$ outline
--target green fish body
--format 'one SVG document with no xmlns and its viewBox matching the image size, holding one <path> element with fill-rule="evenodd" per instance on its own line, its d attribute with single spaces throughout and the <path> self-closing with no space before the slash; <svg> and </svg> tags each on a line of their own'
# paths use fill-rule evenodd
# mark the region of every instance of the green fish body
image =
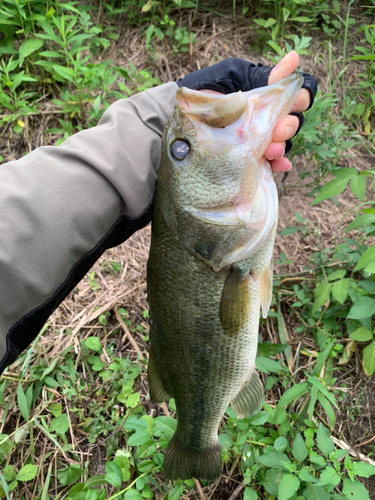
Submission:
<svg viewBox="0 0 375 500">
<path fill-rule="evenodd" d="M 265 318 L 272 298 L 272 254 L 277 223 L 278 197 L 270 166 L 263 155 L 272 138 L 274 127 L 290 110 L 303 80 L 297 72 L 276 84 L 249 92 L 226 95 L 214 95 L 182 88 L 177 91 L 175 109 L 164 129 L 163 148 L 152 226 L 152 239 L 147 271 L 150 312 L 150 353 L 148 375 L 151 399 L 156 403 L 175 398 L 178 421 L 177 429 L 169 444 L 164 464 L 165 475 L 171 479 L 187 479 L 192 477 L 212 480 L 220 476 L 222 467 L 218 428 L 227 407 L 231 404 L 238 417 L 247 417 L 257 412 L 263 400 L 263 388 L 255 369 L 260 307 Z"/>
</svg>

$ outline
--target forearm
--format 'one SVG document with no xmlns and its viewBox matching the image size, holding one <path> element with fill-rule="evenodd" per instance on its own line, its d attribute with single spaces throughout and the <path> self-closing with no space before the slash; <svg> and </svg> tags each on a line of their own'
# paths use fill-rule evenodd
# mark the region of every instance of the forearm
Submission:
<svg viewBox="0 0 375 500">
<path fill-rule="evenodd" d="M 97 127 L 76 134 L 58 147 L 41 147 L 20 160 L 0 165 L 0 372 L 15 359 L 18 355 L 36 336 L 49 316 L 86 273 L 101 254 L 108 248 L 119 244 L 149 222 L 161 153 L 161 136 L 164 125 L 173 109 L 177 84 L 169 83 L 125 100 L 118 101 L 107 110 Z"/>
</svg>

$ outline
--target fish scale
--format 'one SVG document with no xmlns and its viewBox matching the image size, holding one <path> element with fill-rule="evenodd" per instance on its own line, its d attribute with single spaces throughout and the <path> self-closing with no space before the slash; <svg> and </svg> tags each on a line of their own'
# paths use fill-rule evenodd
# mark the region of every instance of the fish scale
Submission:
<svg viewBox="0 0 375 500">
<path fill-rule="evenodd" d="M 302 76 L 294 74 L 276 85 L 237 95 L 208 97 L 201 93 L 182 88 L 178 91 L 176 108 L 163 133 L 163 150 L 152 224 L 152 238 L 147 273 L 150 314 L 150 353 L 148 373 L 151 399 L 157 403 L 174 397 L 177 411 L 177 429 L 169 444 L 164 464 L 165 475 L 172 479 L 187 479 L 193 477 L 212 480 L 221 474 L 221 449 L 218 439 L 218 427 L 229 403 L 240 417 L 249 416 L 257 411 L 263 400 L 263 390 L 255 368 L 260 305 L 265 315 L 269 307 L 272 293 L 272 254 L 277 222 L 277 195 L 269 164 L 262 158 L 261 147 L 265 150 L 271 139 L 274 126 L 289 111 L 302 82 Z M 177 159 L 173 157 L 173 144 L 176 140 L 188 145 L 186 157 Z M 220 129 L 220 140 L 213 144 L 214 132 Z M 263 134 L 264 142 L 251 138 Z M 261 113 L 262 97 L 267 109 Z"/>
</svg>

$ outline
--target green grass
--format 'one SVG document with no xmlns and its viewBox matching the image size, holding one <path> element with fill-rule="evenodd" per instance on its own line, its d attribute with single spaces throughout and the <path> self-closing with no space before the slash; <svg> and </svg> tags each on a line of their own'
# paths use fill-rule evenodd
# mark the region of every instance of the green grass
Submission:
<svg viewBox="0 0 375 500">
<path fill-rule="evenodd" d="M 234 489 L 246 500 L 330 500 L 371 498 L 360 479 L 375 475 L 373 464 L 359 460 L 339 444 L 344 441 L 337 424 L 348 388 L 341 380 L 350 366 L 370 376 L 375 373 L 374 315 L 375 311 L 375 204 L 374 200 L 375 170 L 369 167 L 358 169 L 353 154 L 374 154 L 374 63 L 375 33 L 368 16 L 374 9 L 373 1 L 362 7 L 347 4 L 309 0 L 302 2 L 268 0 L 259 4 L 235 3 L 215 8 L 240 23 L 248 22 L 258 29 L 254 45 L 276 62 L 291 47 L 325 67 L 329 87 L 321 91 L 302 131 L 294 141 L 294 161 L 303 156 L 308 167 L 301 172 L 298 184 L 309 188 L 305 203 L 339 202 L 343 193 L 357 200 L 342 213 L 342 220 L 328 246 L 320 237 L 320 230 L 307 218 L 296 212 L 295 219 L 281 234 L 283 238 L 298 237 L 301 242 L 314 240 L 314 251 L 307 256 L 302 271 L 275 276 L 272 310 L 261 328 L 263 337 L 276 342 L 260 341 L 257 364 L 265 383 L 267 403 L 252 419 L 238 420 L 230 406 L 222 422 L 220 440 L 223 450 L 224 476 L 213 486 L 200 482 L 208 498 L 227 498 Z M 63 343 L 56 352 L 51 344 L 39 348 L 36 341 L 0 379 L 0 498 L 85 500 L 161 498 L 175 500 L 197 496 L 195 480 L 170 482 L 163 475 L 164 452 L 176 426 L 174 402 L 154 406 L 147 398 L 147 307 L 135 313 L 113 305 L 95 315 L 81 328 L 46 326 L 46 332 Z M 186 53 L 199 37 L 199 28 L 182 24 L 183 16 L 209 15 L 213 8 L 210 2 L 128 0 L 121 2 L 83 4 L 76 2 L 5 0 L 0 7 L 0 27 L 4 36 L 0 42 L 0 126 L 3 137 L 33 139 L 32 127 L 26 127 L 27 119 L 36 125 L 48 101 L 56 115 L 55 126 L 46 131 L 61 142 L 75 132 L 94 125 L 111 102 L 160 83 L 150 69 L 164 50 L 169 58 L 186 57 Z M 148 51 L 148 63 L 141 70 L 131 63 L 124 68 L 109 58 L 111 44 L 118 38 L 118 23 L 138 29 Z M 128 272 L 122 260 L 108 256 L 84 279 L 91 301 L 104 291 L 102 280 L 117 283 Z M 281 253 L 277 263 L 281 272 L 294 262 Z M 354 69 L 353 60 L 361 64 L 353 84 L 346 76 Z M 349 409 L 351 421 L 361 417 L 362 408 Z M 122 341 L 134 352 L 125 356 L 121 350 Z M 334 46 L 345 47 L 338 57 Z M 369 459 L 374 459 L 374 448 L 370 447 Z M 291 331 L 298 344 L 290 342 Z"/>
</svg>

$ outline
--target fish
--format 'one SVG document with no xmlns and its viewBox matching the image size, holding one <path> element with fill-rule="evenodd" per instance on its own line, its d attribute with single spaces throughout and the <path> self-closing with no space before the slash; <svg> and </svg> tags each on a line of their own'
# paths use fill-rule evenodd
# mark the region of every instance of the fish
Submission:
<svg viewBox="0 0 375 500">
<path fill-rule="evenodd" d="M 151 242 L 147 268 L 150 333 L 150 349 L 148 367 L 149 394 L 152 401 L 158 403 L 174 398 L 177 412 L 177 428 L 168 446 L 164 462 L 164 473 L 168 479 L 204 479 L 212 482 L 222 474 L 222 461 L 218 430 L 226 409 L 231 405 L 239 419 L 256 414 L 263 402 L 264 390 L 255 366 L 260 312 L 266 317 L 271 303 L 273 282 L 272 257 L 278 214 L 278 195 L 270 165 L 264 156 L 277 123 L 289 113 L 303 81 L 302 76 L 296 72 L 275 84 L 250 91 L 223 95 L 201 92 L 182 87 L 176 92 L 176 105 L 163 131 L 161 160 L 153 212 Z"/>
</svg>

